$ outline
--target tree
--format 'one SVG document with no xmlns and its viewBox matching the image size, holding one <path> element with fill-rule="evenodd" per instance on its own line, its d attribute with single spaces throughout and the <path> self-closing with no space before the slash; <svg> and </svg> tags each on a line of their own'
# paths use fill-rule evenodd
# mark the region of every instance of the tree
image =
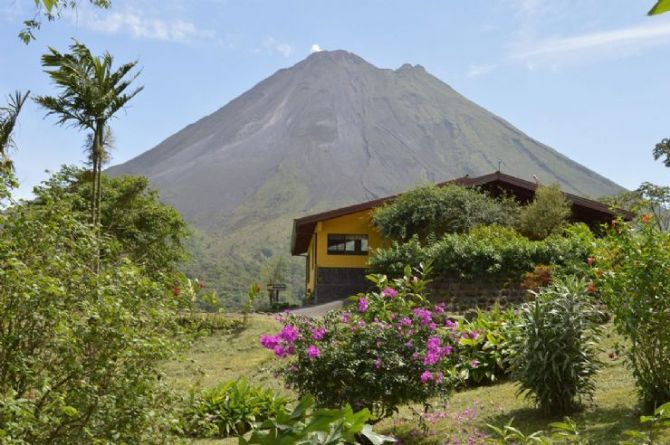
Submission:
<svg viewBox="0 0 670 445">
<path fill-rule="evenodd" d="M 643 182 L 636 190 L 630 191 L 625 191 L 615 195 L 603 198 L 602 201 L 610 206 L 621 209 L 627 210 L 639 216 L 646 214 L 653 216 L 653 222 L 659 230 L 666 232 L 670 231 L 670 187 L 657 185 L 647 182 Z"/>
<path fill-rule="evenodd" d="M 12 136 L 19 114 L 30 92 L 23 94 L 17 91 L 9 97 L 7 106 L 0 108 L 0 173 L 13 170 L 13 165 L 8 153 L 9 150 L 15 146 Z"/>
<path fill-rule="evenodd" d="M 653 151 L 654 159 L 657 160 L 660 158 L 664 157 L 663 163 L 666 167 L 670 167 L 670 139 L 666 138 L 660 142 L 656 145 Z"/>
<path fill-rule="evenodd" d="M 116 250 L 113 239 L 99 236 L 91 226 L 78 218 L 72 200 L 55 196 L 38 206 L 20 202 L 0 214 L 0 378 L 0 442 L 8 444 L 63 444 L 167 443 L 165 435 L 170 431 L 171 399 L 169 389 L 160 376 L 160 362 L 170 357 L 175 345 L 174 316 L 179 303 L 170 290 L 172 280 L 169 276 L 152 278 L 126 255 Z M 92 252 L 99 251 L 110 253 L 104 257 L 99 272 L 90 267 Z"/>
<path fill-rule="evenodd" d="M 517 207 L 516 203 L 510 199 L 495 199 L 476 189 L 454 185 L 438 186 L 433 184 L 419 187 L 402 194 L 395 200 L 375 210 L 373 216 L 373 221 L 385 238 L 398 241 L 407 241 L 416 235 L 422 242 L 441 236 L 446 233 L 462 233 L 475 226 L 493 224 L 510 225 L 515 218 Z"/>
<path fill-rule="evenodd" d="M 571 212 L 571 205 L 561 191 L 559 185 L 539 186 L 535 192 L 534 201 L 522 209 L 518 224 L 518 231 L 530 239 L 540 240 L 558 232 L 567 225 Z"/>
<path fill-rule="evenodd" d="M 94 56 L 84 44 L 76 41 L 70 46 L 70 53 L 62 54 L 50 46 L 50 52 L 42 56 L 42 66 L 54 69 L 46 71 L 62 93 L 58 96 L 40 96 L 35 100 L 49 111 L 47 115 L 57 115 L 59 124 L 68 124 L 91 132 L 92 144 L 87 145 L 92 174 L 91 219 L 94 226 L 99 223 L 101 194 L 101 174 L 103 162 L 108 157 L 104 142 L 109 120 L 135 96 L 144 88 L 141 86 L 128 93 L 125 92 L 140 73 L 130 74 L 138 62 L 135 61 L 121 65 L 118 69 L 112 70 L 113 58 L 107 51 L 100 57 Z"/>
<path fill-rule="evenodd" d="M 187 226 L 180 213 L 173 207 L 160 202 L 158 192 L 150 188 L 148 178 L 127 176 L 111 178 L 103 174 L 101 178 L 101 183 L 106 191 L 100 206 L 101 213 L 100 224 L 101 233 L 108 241 L 108 251 L 104 252 L 104 257 L 120 255 L 130 258 L 136 265 L 140 265 L 152 277 L 177 272 L 179 265 L 188 257 L 184 242 L 189 233 Z M 55 200 L 67 200 L 79 221 L 84 222 L 86 218 L 91 189 L 88 183 L 90 179 L 84 170 L 76 167 L 64 167 L 42 184 L 34 189 L 35 199 L 32 204 L 36 206 L 43 206 Z"/>
<path fill-rule="evenodd" d="M 24 28 L 19 33 L 19 37 L 24 43 L 28 44 L 35 39 L 35 31 L 40 29 L 42 16 L 49 21 L 53 21 L 61 17 L 61 14 L 68 9 L 78 9 L 80 2 L 79 0 L 34 0 L 35 8 L 33 19 L 28 19 L 24 21 Z M 111 6 L 111 0 L 88 0 L 93 5 L 100 8 L 106 9 Z"/>
</svg>

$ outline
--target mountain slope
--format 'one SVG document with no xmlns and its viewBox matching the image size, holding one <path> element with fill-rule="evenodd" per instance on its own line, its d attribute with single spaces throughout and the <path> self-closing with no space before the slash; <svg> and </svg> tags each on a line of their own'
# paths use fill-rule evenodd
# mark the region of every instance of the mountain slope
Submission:
<svg viewBox="0 0 670 445">
<path fill-rule="evenodd" d="M 466 99 L 420 66 L 404 65 L 397 70 L 379 69 L 354 54 L 343 51 L 324 51 L 312 55 L 290 68 L 280 70 L 219 110 L 176 133 L 151 150 L 123 164 L 109 169 L 110 174 L 138 174 L 148 176 L 165 200 L 175 205 L 191 223 L 216 239 L 201 242 L 222 254 L 210 254 L 224 262 L 227 254 L 246 264 L 240 268 L 251 271 L 265 255 L 287 252 L 291 219 L 307 213 L 396 193 L 422 182 L 441 181 L 468 174 L 479 175 L 495 171 L 502 160 L 504 172 L 527 179 L 535 175 L 545 183 L 559 182 L 564 190 L 583 195 L 600 196 L 622 190 L 616 184 L 529 137 L 505 121 Z"/>
</svg>

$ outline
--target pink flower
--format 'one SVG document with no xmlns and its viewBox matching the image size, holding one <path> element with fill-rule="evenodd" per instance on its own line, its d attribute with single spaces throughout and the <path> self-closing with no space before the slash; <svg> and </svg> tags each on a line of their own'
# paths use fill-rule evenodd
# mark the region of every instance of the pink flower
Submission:
<svg viewBox="0 0 670 445">
<path fill-rule="evenodd" d="M 457 328 L 458 324 L 454 322 L 451 320 L 447 319 L 445 322 L 445 327 L 450 328 L 448 329 L 453 329 Z"/>
<path fill-rule="evenodd" d="M 362 329 L 363 328 L 365 328 L 366 324 L 364 320 L 360 320 L 358 323 L 358 327 Z"/>
<path fill-rule="evenodd" d="M 366 298 L 365 297 L 361 297 L 359 300 L 358 307 L 359 312 L 361 312 L 362 313 L 367 311 L 368 307 L 368 302 Z"/>
<path fill-rule="evenodd" d="M 378 358 L 374 361 L 374 365 L 375 369 L 380 369 L 382 365 L 382 361 L 381 358 Z"/>
<path fill-rule="evenodd" d="M 391 298 L 392 298 L 398 295 L 398 291 L 392 288 L 388 287 L 384 289 L 383 289 L 382 293 L 384 297 Z"/>
<path fill-rule="evenodd" d="M 445 303 L 440 303 L 434 307 L 435 312 L 441 314 L 445 312 Z"/>
<path fill-rule="evenodd" d="M 592 257 L 588 257 L 587 260 L 587 264 L 590 266 L 592 266 L 594 262 L 594 258 Z"/>
<path fill-rule="evenodd" d="M 432 314 L 430 310 L 419 308 L 417 308 L 413 310 L 414 315 L 418 318 L 419 318 L 421 324 L 425 326 L 429 325 L 432 321 Z"/>
<path fill-rule="evenodd" d="M 403 317 L 399 322 L 399 325 L 402 326 L 408 327 L 412 325 L 412 321 L 411 319 L 407 317 Z"/>
<path fill-rule="evenodd" d="M 431 372 L 427 370 L 426 370 L 421 374 L 420 378 L 421 382 L 425 384 L 426 383 L 433 380 L 433 376 Z"/>
<path fill-rule="evenodd" d="M 478 367 L 480 363 L 478 360 L 475 359 L 470 362 L 470 364 L 471 368 L 475 369 L 478 368 Z"/>
<path fill-rule="evenodd" d="M 312 328 L 312 338 L 317 341 L 319 341 L 323 339 L 326 333 L 326 329 L 323 327 Z"/>
<path fill-rule="evenodd" d="M 310 359 L 314 359 L 320 357 L 320 351 L 317 346 L 313 345 L 309 345 L 307 349 L 307 354 Z"/>
<path fill-rule="evenodd" d="M 282 358 L 287 356 L 289 354 L 288 353 L 283 346 L 280 345 L 276 345 L 273 349 L 276 356 Z"/>
<path fill-rule="evenodd" d="M 295 326 L 291 325 L 285 325 L 279 333 L 279 337 L 287 342 L 291 343 L 298 339 L 299 335 L 299 330 Z"/>
<path fill-rule="evenodd" d="M 348 312 L 343 312 L 342 315 L 341 321 L 346 324 L 349 323 L 350 315 Z"/>
<path fill-rule="evenodd" d="M 267 349 L 274 350 L 274 349 L 279 343 L 279 338 L 276 336 L 263 335 L 262 337 L 261 335 L 260 341 L 261 345 Z"/>
</svg>

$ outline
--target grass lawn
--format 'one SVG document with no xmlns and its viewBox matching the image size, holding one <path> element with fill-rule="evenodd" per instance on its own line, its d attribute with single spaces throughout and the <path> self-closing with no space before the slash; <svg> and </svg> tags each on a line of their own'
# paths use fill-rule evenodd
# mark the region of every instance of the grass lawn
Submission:
<svg viewBox="0 0 670 445">
<path fill-rule="evenodd" d="M 450 443 L 449 439 L 465 439 L 479 432 L 487 433 L 486 423 L 502 426 L 513 417 L 515 426 L 526 433 L 547 428 L 548 423 L 561 420 L 561 416 L 545 416 L 533 408 L 532 404 L 517 396 L 515 385 L 509 381 L 495 385 L 467 390 L 453 394 L 447 404 L 435 402 L 434 411 L 427 416 L 427 431 L 421 430 L 411 408 L 406 406 L 395 416 L 376 426 L 377 430 L 396 436 L 401 443 L 428 445 Z M 217 334 L 199 339 L 191 349 L 180 360 L 168 363 L 164 367 L 167 376 L 176 386 L 185 390 L 192 385 L 213 386 L 224 380 L 244 376 L 254 383 L 272 387 L 281 392 L 287 392 L 280 379 L 274 377 L 270 368 L 275 362 L 272 354 L 261 347 L 259 343 L 260 334 L 275 332 L 279 325 L 272 317 L 261 315 L 253 315 L 246 329 L 227 334 Z M 577 423 L 582 434 L 594 444 L 615 444 L 624 439 L 623 432 L 628 429 L 640 428 L 639 414 L 636 410 L 637 398 L 631 374 L 626 368 L 622 358 L 611 359 L 609 355 L 618 339 L 609 325 L 606 330 L 607 334 L 602 343 L 604 368 L 597 378 L 597 390 L 593 403 L 582 412 L 571 416 Z M 237 444 L 236 437 L 220 440 L 195 440 L 192 444 Z M 663 438 L 670 445 L 670 432 Z M 414 410 L 423 410 L 421 406 L 414 406 Z"/>
</svg>

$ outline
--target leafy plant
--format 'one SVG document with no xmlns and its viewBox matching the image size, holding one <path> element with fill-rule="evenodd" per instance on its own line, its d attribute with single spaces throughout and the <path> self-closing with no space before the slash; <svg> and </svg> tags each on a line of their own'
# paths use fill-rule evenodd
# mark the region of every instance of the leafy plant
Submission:
<svg viewBox="0 0 670 445">
<path fill-rule="evenodd" d="M 167 289 L 168 277 L 152 278 L 125 256 L 115 255 L 106 238 L 100 239 L 91 227 L 76 217 L 68 199 L 52 199 L 39 206 L 18 203 L 0 214 L 0 431 L 0 442 L 62 444 L 161 443 L 165 440 L 171 418 L 170 410 L 173 398 L 161 379 L 158 364 L 170 356 L 175 347 L 173 319 L 178 305 Z M 110 253 L 104 257 L 98 274 L 90 266 L 91 257 L 99 249 Z"/>
<path fill-rule="evenodd" d="M 624 433 L 630 438 L 620 444 L 623 445 L 648 445 L 661 444 L 657 441 L 660 432 L 670 428 L 670 402 L 669 402 L 662 405 L 655 410 L 653 415 L 649 416 L 641 416 L 640 423 L 649 425 L 647 431 L 629 430 Z"/>
<path fill-rule="evenodd" d="M 503 427 L 498 427 L 488 424 L 487 425 L 492 434 L 486 442 L 498 445 L 549 445 L 568 444 L 587 445 L 588 441 L 582 438 L 575 422 L 571 419 L 566 417 L 563 422 L 558 422 L 550 423 L 551 432 L 548 434 L 541 430 L 529 434 L 525 434 L 520 430 L 513 426 L 514 419 L 510 419 Z"/>
<path fill-rule="evenodd" d="M 272 418 L 262 423 L 255 428 L 248 439 L 240 436 L 239 441 L 240 445 L 290 445 L 294 444 L 313 445 L 339 445 L 360 443 L 362 439 L 373 445 L 396 442 L 394 438 L 375 433 L 372 428 L 367 422 L 371 419 L 371 414 L 366 408 L 355 412 L 347 405 L 339 409 L 327 409 L 313 410 L 314 401 L 311 397 L 307 396 L 302 398 L 291 413 L 285 412 L 280 413 L 276 418 Z"/>
<path fill-rule="evenodd" d="M 517 225 L 519 232 L 530 239 L 541 240 L 553 234 L 558 234 L 568 224 L 568 220 L 571 214 L 571 205 L 560 189 L 560 185 L 553 185 L 549 186 L 539 186 L 535 192 L 535 196 L 533 202 L 522 208 Z"/>
<path fill-rule="evenodd" d="M 643 403 L 649 410 L 670 399 L 670 304 L 670 234 L 659 231 L 649 215 L 643 216 L 638 227 L 615 222 L 597 253 L 592 271 L 595 287 L 605 300 L 610 311 L 614 316 L 614 321 L 617 331 L 628 340 L 627 355 Z"/>
<path fill-rule="evenodd" d="M 396 199 L 374 211 L 373 222 L 385 238 L 398 241 L 407 241 L 416 235 L 422 242 L 431 237 L 440 237 L 446 233 L 462 233 L 477 225 L 500 224 L 512 224 L 517 207 L 514 201 L 506 199 L 495 199 L 477 189 L 454 185 L 437 186 L 433 184 L 419 187 L 402 194 Z"/>
<path fill-rule="evenodd" d="M 272 390 L 252 385 L 245 378 L 234 381 L 228 381 L 214 388 L 198 391 L 192 390 L 187 402 L 187 406 L 182 412 L 177 430 L 184 435 L 194 437 L 224 437 L 242 435 L 249 431 L 255 422 L 259 422 L 279 416 L 284 413 L 287 402 L 286 398 L 275 394 Z"/>
<path fill-rule="evenodd" d="M 593 378 L 600 365 L 597 355 L 598 351 L 597 344 L 600 328 L 595 322 L 597 312 L 586 293 L 587 284 L 583 281 L 569 278 L 558 281 L 535 294 L 535 301 L 525 304 L 520 311 L 520 319 L 512 344 L 511 364 L 513 377 L 518 381 L 518 393 L 530 398 L 545 412 L 568 412 L 578 408 L 582 400 L 591 398 L 595 389 Z"/>
</svg>

